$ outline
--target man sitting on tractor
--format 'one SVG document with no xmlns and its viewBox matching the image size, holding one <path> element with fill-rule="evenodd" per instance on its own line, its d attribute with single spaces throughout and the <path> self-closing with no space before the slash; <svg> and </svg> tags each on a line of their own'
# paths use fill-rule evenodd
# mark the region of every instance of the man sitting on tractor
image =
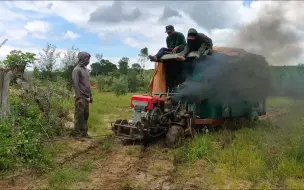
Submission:
<svg viewBox="0 0 304 190">
<path fill-rule="evenodd" d="M 166 39 L 167 48 L 161 48 L 155 56 L 153 56 L 149 55 L 150 61 L 152 61 L 157 62 L 163 55 L 173 53 L 179 53 L 184 50 L 185 44 L 186 46 L 186 41 L 184 36 L 182 33 L 175 31 L 174 27 L 172 25 L 168 25 L 167 27 L 166 25 L 166 32 L 168 35 Z"/>
<path fill-rule="evenodd" d="M 187 45 L 185 46 L 184 50 L 181 55 L 177 58 L 181 60 L 181 61 L 186 59 L 188 54 L 191 52 L 196 51 L 197 53 L 195 59 L 199 59 L 202 54 L 206 51 L 208 51 L 208 53 L 206 54 L 210 55 L 212 54 L 213 44 L 212 39 L 202 33 L 198 33 L 194 28 L 190 28 L 188 31 L 187 41 Z M 185 74 L 184 73 L 185 81 L 189 76 L 190 78 L 193 70 L 193 63 L 191 62 L 185 62 L 184 65 L 183 71 Z"/>
</svg>

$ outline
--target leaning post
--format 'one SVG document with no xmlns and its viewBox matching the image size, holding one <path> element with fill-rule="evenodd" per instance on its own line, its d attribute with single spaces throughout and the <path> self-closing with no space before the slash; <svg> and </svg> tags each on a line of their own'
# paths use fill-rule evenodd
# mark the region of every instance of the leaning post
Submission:
<svg viewBox="0 0 304 190">
<path fill-rule="evenodd" d="M 0 69 L 0 118 L 2 119 L 7 117 L 10 113 L 10 106 L 8 102 L 9 92 L 9 85 L 11 80 L 12 74 L 13 73 L 9 70 L 5 69 Z"/>
</svg>

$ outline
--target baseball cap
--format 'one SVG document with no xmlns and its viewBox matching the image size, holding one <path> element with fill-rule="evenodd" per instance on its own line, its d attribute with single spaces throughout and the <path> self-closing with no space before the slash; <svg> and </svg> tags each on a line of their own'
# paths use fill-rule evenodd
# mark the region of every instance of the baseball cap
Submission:
<svg viewBox="0 0 304 190">
<path fill-rule="evenodd" d="M 168 25 L 167 27 L 166 25 L 166 32 L 165 30 L 166 33 L 172 31 L 174 31 L 174 27 L 172 25 Z"/>
</svg>

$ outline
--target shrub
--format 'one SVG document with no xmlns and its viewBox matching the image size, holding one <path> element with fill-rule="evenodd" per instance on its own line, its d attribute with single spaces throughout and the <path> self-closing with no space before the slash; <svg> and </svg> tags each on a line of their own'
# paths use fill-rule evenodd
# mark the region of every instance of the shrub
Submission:
<svg viewBox="0 0 304 190">
<path fill-rule="evenodd" d="M 112 89 L 116 96 L 125 95 L 128 91 L 128 80 L 126 75 L 123 75 L 118 78 L 118 79 L 114 81 Z"/>
<path fill-rule="evenodd" d="M 50 156 L 44 149 L 44 144 L 40 142 L 44 140 L 49 140 L 58 135 L 63 135 L 64 130 L 62 119 L 67 115 L 67 111 L 61 102 L 67 102 L 68 95 L 62 86 L 63 84 L 52 83 L 48 81 L 43 81 L 33 80 L 26 88 L 23 84 L 24 92 L 20 89 L 16 89 L 17 93 L 10 95 L 9 100 L 11 107 L 11 115 L 5 120 L 0 120 L 0 144 L 2 145 L 0 148 L 0 170 L 4 171 L 20 165 L 24 165 L 38 169 L 45 169 L 51 162 Z"/>
<path fill-rule="evenodd" d="M 106 75 L 102 75 L 97 77 L 98 85 L 97 87 L 100 93 L 101 91 L 105 92 L 109 92 L 112 91 L 113 82 L 116 80 L 118 80 L 113 77 L 114 76 Z"/>
</svg>

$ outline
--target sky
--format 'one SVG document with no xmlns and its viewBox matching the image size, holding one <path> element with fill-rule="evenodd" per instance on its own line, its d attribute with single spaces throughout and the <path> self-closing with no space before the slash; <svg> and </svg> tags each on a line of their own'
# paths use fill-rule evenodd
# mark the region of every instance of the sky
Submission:
<svg viewBox="0 0 304 190">
<path fill-rule="evenodd" d="M 176 30 L 186 35 L 189 28 L 194 28 L 212 38 L 214 46 L 221 46 L 236 47 L 264 55 L 272 65 L 296 64 L 304 60 L 302 50 L 304 46 L 304 26 L 301 22 L 304 18 L 304 2 L 298 1 L 237 1 L 232 1 L 0 1 L 0 44 L 3 40 L 9 39 L 0 49 L 0 60 L 4 59 L 11 50 L 16 49 L 38 53 L 49 43 L 56 45 L 59 51 L 63 52 L 74 46 L 83 51 L 89 52 L 92 56 L 91 63 L 96 61 L 95 54 L 102 53 L 105 58 L 116 64 L 123 57 L 129 57 L 130 65 L 137 62 L 140 49 L 147 47 L 150 55 L 156 54 L 159 48 L 166 46 L 165 39 L 166 39 L 165 26 L 170 24 L 174 26 Z M 145 68 L 153 68 L 155 63 L 147 62 Z"/>
</svg>

